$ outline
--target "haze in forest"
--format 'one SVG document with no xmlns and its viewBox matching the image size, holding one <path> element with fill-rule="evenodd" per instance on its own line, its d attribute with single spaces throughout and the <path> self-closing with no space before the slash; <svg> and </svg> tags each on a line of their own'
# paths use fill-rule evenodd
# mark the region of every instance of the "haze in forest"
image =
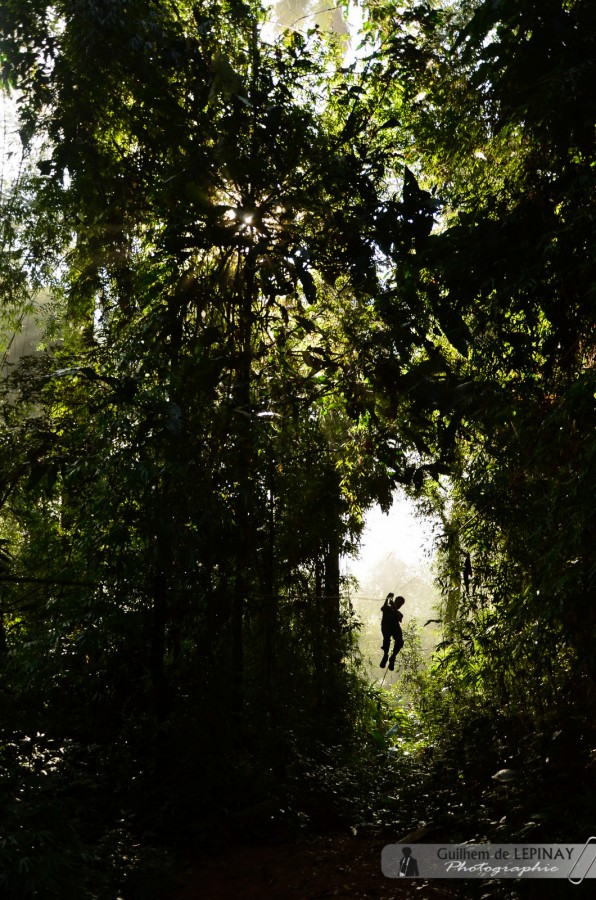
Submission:
<svg viewBox="0 0 596 900">
<path fill-rule="evenodd" d="M 436 624 L 425 626 L 428 619 L 438 619 L 439 590 L 435 582 L 433 536 L 436 530 L 436 523 L 418 515 L 413 503 L 396 491 L 391 509 L 385 514 L 378 505 L 367 512 L 365 519 L 365 527 L 358 556 L 345 562 L 345 573 L 356 579 L 357 585 L 349 594 L 357 621 L 362 624 L 359 630 L 359 647 L 366 670 L 372 679 L 376 679 L 381 671 L 378 666 L 381 655 L 381 607 L 388 592 L 403 595 L 406 600 L 403 627 L 414 621 L 419 629 L 424 659 L 428 659 L 438 639 Z M 387 673 L 386 682 L 392 683 L 399 678 L 399 664 L 394 673 Z"/>
</svg>

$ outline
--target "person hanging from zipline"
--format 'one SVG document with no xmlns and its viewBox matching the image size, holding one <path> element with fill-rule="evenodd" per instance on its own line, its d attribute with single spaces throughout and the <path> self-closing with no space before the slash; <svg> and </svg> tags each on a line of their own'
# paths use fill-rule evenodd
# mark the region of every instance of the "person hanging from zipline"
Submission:
<svg viewBox="0 0 596 900">
<path fill-rule="evenodd" d="M 403 615 L 400 610 L 405 602 L 405 597 L 399 596 L 394 599 L 394 594 L 389 592 L 381 609 L 382 614 L 381 627 L 383 638 L 382 651 L 383 649 L 383 657 L 380 663 L 380 667 L 384 669 L 389 658 L 388 670 L 393 671 L 397 654 L 404 645 L 403 636 L 400 623 L 403 619 Z M 392 638 L 394 642 L 393 650 L 389 659 L 390 646 Z"/>
</svg>

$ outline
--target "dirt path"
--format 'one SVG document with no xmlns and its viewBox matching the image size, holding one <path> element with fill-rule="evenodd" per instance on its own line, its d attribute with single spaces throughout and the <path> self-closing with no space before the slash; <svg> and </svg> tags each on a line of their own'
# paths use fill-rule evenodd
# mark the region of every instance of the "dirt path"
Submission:
<svg viewBox="0 0 596 900">
<path fill-rule="evenodd" d="M 381 850 L 391 839 L 386 836 L 355 836 L 343 833 L 306 836 L 300 839 L 281 843 L 237 844 L 193 860 L 188 866 L 183 877 L 181 889 L 174 900 L 310 900 L 333 897 L 349 900 L 390 900 L 395 897 L 405 900 L 447 900 L 458 896 L 455 888 L 441 883 L 418 880 L 385 879 L 381 871 Z"/>
</svg>

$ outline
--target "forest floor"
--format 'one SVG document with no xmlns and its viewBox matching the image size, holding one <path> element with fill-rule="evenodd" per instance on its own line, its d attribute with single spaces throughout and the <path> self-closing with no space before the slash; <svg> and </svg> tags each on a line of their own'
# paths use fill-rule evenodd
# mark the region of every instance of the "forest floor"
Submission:
<svg viewBox="0 0 596 900">
<path fill-rule="evenodd" d="M 410 881 L 386 878 L 381 871 L 381 853 L 384 846 L 394 840 L 386 835 L 361 835 L 343 832 L 321 834 L 309 834 L 293 840 L 260 842 L 251 844 L 236 843 L 188 861 L 175 900 L 294 900 L 310 900 L 333 897 L 349 900 L 390 900 L 395 897 L 405 900 L 447 900 L 458 897 L 457 886 L 417 879 Z"/>
</svg>

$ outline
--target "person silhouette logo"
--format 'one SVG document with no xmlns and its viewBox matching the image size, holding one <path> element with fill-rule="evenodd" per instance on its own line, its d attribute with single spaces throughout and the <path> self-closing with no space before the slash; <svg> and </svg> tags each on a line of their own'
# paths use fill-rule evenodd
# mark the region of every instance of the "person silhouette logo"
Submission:
<svg viewBox="0 0 596 900">
<path fill-rule="evenodd" d="M 412 855 L 412 851 L 410 847 L 402 847 L 402 859 L 400 860 L 399 871 L 399 876 L 404 877 L 408 876 L 410 877 L 419 876 L 419 873 L 417 861 Z"/>
</svg>

